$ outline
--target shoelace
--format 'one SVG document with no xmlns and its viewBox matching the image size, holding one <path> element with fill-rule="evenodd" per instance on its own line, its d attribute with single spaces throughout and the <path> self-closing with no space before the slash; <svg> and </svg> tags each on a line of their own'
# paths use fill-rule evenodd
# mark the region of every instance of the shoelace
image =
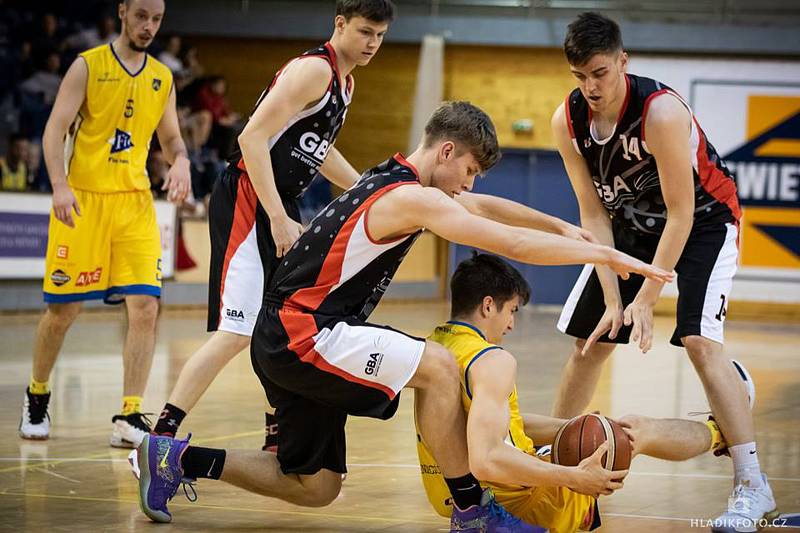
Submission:
<svg viewBox="0 0 800 533">
<path fill-rule="evenodd" d="M 154 416 L 154 413 L 133 413 L 127 417 L 126 416 L 128 422 L 137 429 L 138 429 L 146 433 L 150 433 L 152 424 L 152 422 L 147 415 Z"/>
<path fill-rule="evenodd" d="M 47 416 L 47 408 L 50 394 L 40 395 L 28 394 L 29 406 L 29 419 L 31 424 L 41 424 L 44 420 L 45 416 Z"/>
<path fill-rule="evenodd" d="M 186 497 L 189 502 L 196 502 L 198 498 L 197 493 L 195 488 L 195 484 L 196 480 L 191 481 L 187 478 L 182 478 L 181 483 L 184 493 Z M 189 489 L 191 490 L 192 496 L 189 495 Z"/>
</svg>

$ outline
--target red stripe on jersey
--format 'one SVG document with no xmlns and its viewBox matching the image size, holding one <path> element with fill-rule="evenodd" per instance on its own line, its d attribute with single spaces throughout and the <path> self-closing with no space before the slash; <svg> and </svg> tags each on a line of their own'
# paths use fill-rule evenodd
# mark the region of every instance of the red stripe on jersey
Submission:
<svg viewBox="0 0 800 533">
<path fill-rule="evenodd" d="M 300 289 L 286 299 L 286 303 L 294 307 L 314 312 L 321 304 L 333 286 L 339 283 L 344 262 L 347 246 L 358 221 L 363 213 L 378 199 L 386 193 L 402 185 L 416 184 L 419 182 L 406 181 L 391 184 L 372 194 L 345 222 L 335 238 L 327 255 L 314 286 Z"/>
<path fill-rule="evenodd" d="M 419 171 L 414 165 L 407 161 L 405 157 L 399 152 L 398 152 L 392 157 L 402 165 L 410 169 L 415 175 L 418 181 L 420 178 Z"/>
<path fill-rule="evenodd" d="M 667 89 L 661 89 L 649 95 L 645 100 L 643 106 L 641 126 L 641 141 L 645 143 L 645 132 L 646 118 L 649 107 L 653 99 L 658 96 L 664 94 L 675 94 Z M 691 116 L 691 110 L 690 113 Z"/>
<path fill-rule="evenodd" d="M 709 160 L 707 150 L 706 137 L 697 120 L 693 117 L 696 128 L 697 127 L 699 139 L 697 153 L 697 172 L 700 178 L 701 184 L 706 191 L 719 202 L 728 206 L 732 213 L 738 224 L 742 215 L 737 196 L 737 191 L 734 181 L 730 178 L 713 162 Z"/>
<path fill-rule="evenodd" d="M 318 331 L 314 318 L 311 314 L 289 311 L 282 308 L 278 313 L 282 324 L 289 338 L 288 349 L 297 354 L 301 361 L 311 364 L 323 372 L 336 375 L 345 380 L 381 391 L 391 399 L 395 398 L 395 392 L 390 388 L 382 384 L 363 379 L 353 375 L 346 371 L 331 364 L 320 354 L 314 349 L 314 341 L 313 337 Z"/>
<path fill-rule="evenodd" d="M 252 229 L 255 222 L 258 198 L 247 174 L 243 173 L 238 177 L 237 194 L 234 209 L 234 215 L 223 264 L 220 287 L 220 321 L 222 318 L 223 295 L 228 268 L 233 257 Z"/>
<path fill-rule="evenodd" d="M 626 93 L 624 101 L 617 118 L 616 124 L 620 123 L 627 109 L 630 99 L 630 93 L 631 95 L 630 86 L 630 80 L 627 74 L 625 74 L 626 89 Z M 589 108 L 589 109 L 591 113 L 591 108 Z"/>
<path fill-rule="evenodd" d="M 564 107 L 565 107 L 566 120 L 571 138 L 574 139 L 576 138 L 573 127 L 572 122 L 570 110 L 570 95 L 568 95 L 565 101 Z"/>
</svg>

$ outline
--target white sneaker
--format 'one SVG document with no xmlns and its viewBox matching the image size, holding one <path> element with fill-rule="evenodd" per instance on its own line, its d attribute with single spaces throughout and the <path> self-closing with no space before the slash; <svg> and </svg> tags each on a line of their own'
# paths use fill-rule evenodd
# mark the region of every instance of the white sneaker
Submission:
<svg viewBox="0 0 800 533">
<path fill-rule="evenodd" d="M 713 521 L 712 533 L 752 533 L 770 525 L 772 521 L 777 515 L 776 503 L 767 479 L 766 475 L 762 474 L 762 485 L 757 488 L 751 488 L 740 483 L 734 489 L 728 500 L 728 510 Z"/>
<path fill-rule="evenodd" d="M 138 462 L 138 449 L 133 449 L 128 456 L 128 461 L 132 472 L 135 478 L 138 480 L 140 479 L 140 468 Z"/>
<path fill-rule="evenodd" d="M 113 428 L 110 443 L 111 447 L 124 448 L 137 448 L 141 443 L 144 438 L 150 431 L 150 420 L 142 413 L 133 413 L 126 416 L 122 415 L 116 415 L 112 418 Z"/>
<path fill-rule="evenodd" d="M 25 439 L 38 440 L 45 440 L 49 438 L 50 426 L 50 420 L 48 412 L 48 405 L 50 397 L 50 393 L 39 395 L 32 394 L 26 389 L 19 429 L 19 436 Z"/>
</svg>

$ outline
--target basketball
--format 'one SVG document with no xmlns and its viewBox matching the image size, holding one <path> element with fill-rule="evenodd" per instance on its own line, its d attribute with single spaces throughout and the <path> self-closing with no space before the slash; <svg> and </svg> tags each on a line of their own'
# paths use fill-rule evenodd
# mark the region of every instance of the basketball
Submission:
<svg viewBox="0 0 800 533">
<path fill-rule="evenodd" d="M 552 459 L 553 463 L 565 466 L 576 466 L 584 459 L 592 455 L 602 443 L 608 440 L 608 451 L 603 458 L 603 465 L 608 470 L 626 470 L 630 467 L 632 449 L 628 436 L 619 424 L 601 415 L 593 414 L 588 414 L 573 418 L 562 426 L 556 435 L 552 448 Z"/>
</svg>

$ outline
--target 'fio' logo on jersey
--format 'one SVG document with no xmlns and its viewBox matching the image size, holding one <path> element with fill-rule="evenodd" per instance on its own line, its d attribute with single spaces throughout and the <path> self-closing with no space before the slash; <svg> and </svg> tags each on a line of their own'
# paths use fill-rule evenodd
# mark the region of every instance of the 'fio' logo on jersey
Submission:
<svg viewBox="0 0 800 533">
<path fill-rule="evenodd" d="M 130 133 L 123 131 L 117 128 L 115 132 L 114 137 L 108 141 L 111 145 L 111 154 L 112 154 L 128 150 L 133 147 Z"/>
</svg>

